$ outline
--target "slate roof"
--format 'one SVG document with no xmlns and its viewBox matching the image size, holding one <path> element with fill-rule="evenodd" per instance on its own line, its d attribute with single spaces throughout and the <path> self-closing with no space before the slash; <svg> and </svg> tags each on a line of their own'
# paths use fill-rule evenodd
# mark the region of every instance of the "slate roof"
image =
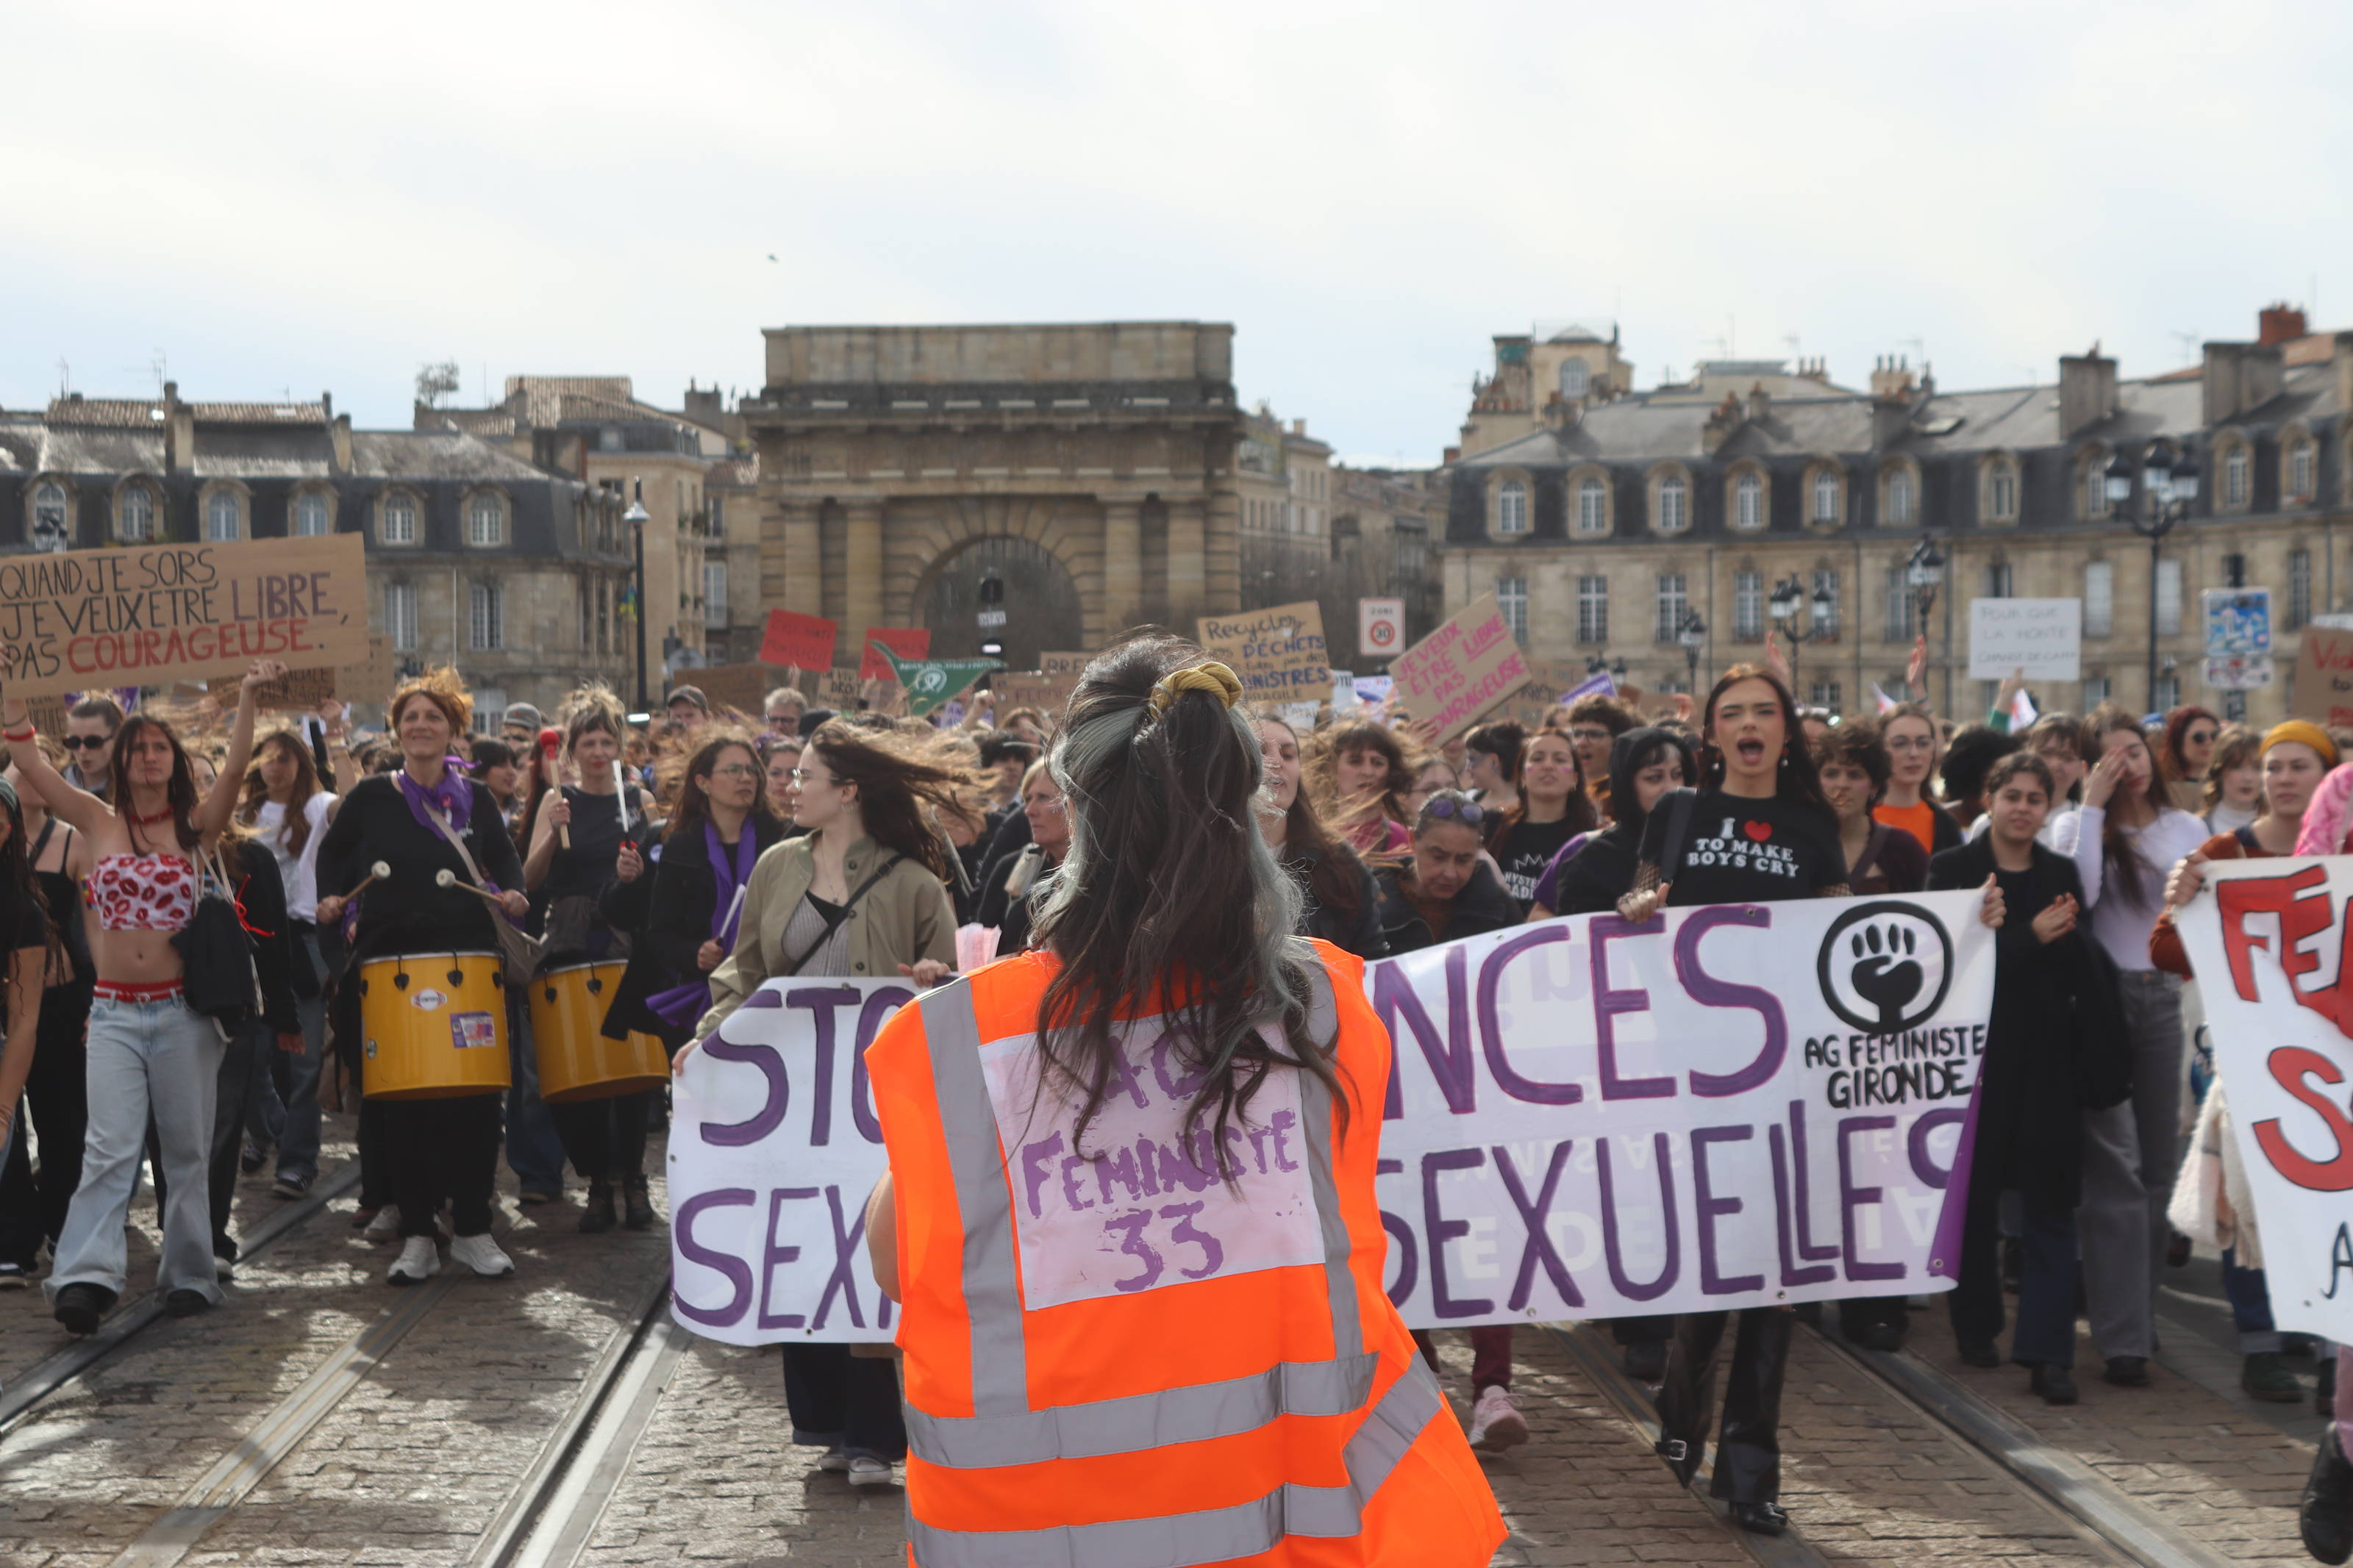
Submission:
<svg viewBox="0 0 2353 1568">
<path fill-rule="evenodd" d="M 53 399 L 46 412 L 49 423 L 90 426 L 141 429 L 162 426 L 167 418 L 166 405 L 159 399 L 109 399 L 69 396 Z M 198 402 L 185 405 L 199 425 L 324 426 L 328 417 L 323 403 Z"/>
</svg>

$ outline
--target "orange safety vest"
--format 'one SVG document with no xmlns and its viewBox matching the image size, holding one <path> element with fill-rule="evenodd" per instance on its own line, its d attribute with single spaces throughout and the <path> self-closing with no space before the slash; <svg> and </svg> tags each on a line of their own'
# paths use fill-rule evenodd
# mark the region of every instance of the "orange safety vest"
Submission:
<svg viewBox="0 0 2353 1568">
<path fill-rule="evenodd" d="M 1038 1008 L 1058 960 L 1035 952 L 997 963 L 900 1010 L 865 1055 L 894 1180 L 908 1460 L 909 1562 L 922 1568 L 1169 1568 L 1234 1563 L 1294 1568 L 1483 1568 L 1506 1533 L 1489 1486 L 1384 1287 L 1387 1241 L 1374 1188 L 1390 1039 L 1363 994 L 1361 962 L 1319 941 L 1311 1033 L 1332 1038 L 1353 1113 L 1336 1129 L 1329 1093 L 1309 1074 L 1277 1070 L 1226 1142 L 1240 1176 L 1232 1187 L 1217 1175 L 1209 1129 L 1179 1136 L 1189 1082 L 1175 1082 L 1151 1019 L 1124 1016 L 1130 1068 L 1076 1152 L 1055 1124 L 1057 1096 L 1034 1097 Z"/>
</svg>

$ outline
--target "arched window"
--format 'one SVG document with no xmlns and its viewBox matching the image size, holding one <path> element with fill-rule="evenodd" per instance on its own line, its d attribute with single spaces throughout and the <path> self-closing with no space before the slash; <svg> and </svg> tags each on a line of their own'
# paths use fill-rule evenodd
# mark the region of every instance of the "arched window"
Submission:
<svg viewBox="0 0 2353 1568">
<path fill-rule="evenodd" d="M 387 495 L 382 503 L 380 523 L 380 542 L 386 545 L 413 545 L 418 541 L 418 523 L 416 501 L 408 493 L 396 491 Z"/>
<path fill-rule="evenodd" d="M 2105 520 L 2110 510 L 2105 492 L 2105 476 L 2106 461 L 2103 454 L 2094 453 L 2082 461 L 2078 475 L 2078 512 L 2081 519 L 2087 521 Z"/>
<path fill-rule="evenodd" d="M 1567 399 L 1581 399 L 1588 395 L 1590 380 L 1590 370 L 1586 361 L 1580 357 L 1572 356 L 1565 360 L 1559 367 L 1558 379 L 1561 396 Z"/>
<path fill-rule="evenodd" d="M 1578 485 L 1577 530 L 1580 534 L 1599 535 L 1609 531 L 1608 487 L 1600 478 L 1588 476 Z"/>
<path fill-rule="evenodd" d="M 1659 480 L 1657 491 L 1657 512 L 1656 526 L 1659 531 L 1668 533 L 1682 532 L 1689 524 L 1689 483 L 1681 474 L 1671 474 Z"/>
<path fill-rule="evenodd" d="M 1833 469 L 1823 468 L 1816 470 L 1811 486 L 1812 505 L 1811 517 L 1815 523 L 1835 523 L 1841 521 L 1842 514 L 1840 476 Z"/>
<path fill-rule="evenodd" d="M 486 548 L 502 546 L 506 541 L 506 514 L 501 498 L 494 492 L 482 491 L 470 498 L 468 508 L 467 542 L 470 547 Z"/>
<path fill-rule="evenodd" d="M 156 510 L 154 493 L 142 484 L 132 484 L 121 492 L 117 504 L 117 538 L 127 543 L 148 542 L 155 538 Z"/>
<path fill-rule="evenodd" d="M 2222 486 L 2222 500 L 2225 507 L 2242 508 L 2249 504 L 2251 489 L 2250 478 L 2250 464 L 2246 447 L 2242 445 L 2233 445 L 2226 454 L 2223 463 Z"/>
<path fill-rule="evenodd" d="M 1528 531 L 1528 495 L 1525 481 L 1516 479 L 1506 479 L 1498 487 L 1496 507 L 1496 531 L 1499 534 L 1516 535 Z"/>
<path fill-rule="evenodd" d="M 2018 483 L 2016 468 L 2007 460 L 1998 460 L 1989 465 L 1985 472 L 1986 500 L 1985 514 L 1989 520 L 2012 521 L 2018 514 Z"/>
<path fill-rule="evenodd" d="M 2315 447 L 2309 440 L 2298 440 L 2290 449 L 2288 465 L 2290 499 L 2299 502 L 2310 501 L 2315 493 Z"/>
<path fill-rule="evenodd" d="M 1733 526 L 1743 531 L 1757 531 L 1764 526 L 1764 486 L 1760 476 L 1751 469 L 1741 473 L 1736 480 Z"/>
<path fill-rule="evenodd" d="M 62 487 L 52 481 L 43 481 L 34 490 L 31 542 L 36 551 L 60 552 L 68 548 L 69 525 L 67 495 Z"/>
<path fill-rule="evenodd" d="M 330 532 L 330 511 L 325 497 L 315 491 L 305 491 L 296 499 L 293 509 L 291 533 L 298 537 L 321 536 Z"/>
<path fill-rule="evenodd" d="M 227 489 L 217 489 L 206 498 L 205 518 L 205 537 L 207 542 L 233 542 L 242 538 L 240 501 L 237 492 Z"/>
<path fill-rule="evenodd" d="M 1915 508 L 1912 476 L 1908 468 L 1899 468 L 1891 473 L 1886 482 L 1885 492 L 1886 500 L 1884 523 L 1896 526 L 1908 526 L 1914 520 Z"/>
</svg>

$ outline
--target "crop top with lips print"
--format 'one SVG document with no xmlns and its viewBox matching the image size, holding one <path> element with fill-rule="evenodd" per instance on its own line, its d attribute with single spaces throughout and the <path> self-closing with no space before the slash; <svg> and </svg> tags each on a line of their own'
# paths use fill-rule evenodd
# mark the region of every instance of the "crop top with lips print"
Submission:
<svg viewBox="0 0 2353 1568">
<path fill-rule="evenodd" d="M 88 900 L 104 931 L 181 931 L 194 916 L 198 879 L 192 863 L 177 856 L 115 854 L 99 858 L 87 882 Z"/>
</svg>

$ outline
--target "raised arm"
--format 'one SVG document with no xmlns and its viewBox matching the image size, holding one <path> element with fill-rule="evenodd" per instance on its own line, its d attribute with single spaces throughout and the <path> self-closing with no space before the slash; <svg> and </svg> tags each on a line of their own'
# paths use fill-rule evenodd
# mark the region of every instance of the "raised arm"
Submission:
<svg viewBox="0 0 2353 1568">
<path fill-rule="evenodd" d="M 70 784 L 48 762 L 37 744 L 37 733 L 22 700 L 11 698 L 0 702 L 0 739 L 5 739 L 10 759 L 54 815 L 86 836 L 96 836 L 101 826 L 113 820 L 113 812 L 95 795 Z"/>
<path fill-rule="evenodd" d="M 198 806 L 195 822 L 200 833 L 209 840 L 227 826 L 244 787 L 246 771 L 251 760 L 259 686 L 283 679 L 288 668 L 278 660 L 254 660 L 240 682 L 238 703 L 227 756 L 217 773 L 214 786 Z"/>
</svg>

